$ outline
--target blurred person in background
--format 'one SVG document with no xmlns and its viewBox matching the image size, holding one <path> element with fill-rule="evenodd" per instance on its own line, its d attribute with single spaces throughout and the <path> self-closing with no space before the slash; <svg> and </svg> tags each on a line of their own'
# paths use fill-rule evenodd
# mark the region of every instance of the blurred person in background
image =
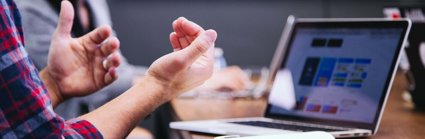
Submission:
<svg viewBox="0 0 425 139">
<path fill-rule="evenodd" d="M 74 16 L 74 9 L 71 3 L 65 0 L 61 2 L 61 8 L 57 27 L 52 36 L 47 66 L 40 71 L 36 69 L 25 48 L 21 16 L 14 0 L 0 0 L 0 26 L 2 45 L 0 45 L 0 100 L 0 138 L 4 139 L 27 138 L 39 139 L 43 138 L 64 139 L 99 139 L 103 138 L 112 139 L 126 138 L 136 125 L 140 121 L 161 105 L 182 94 L 202 84 L 213 74 L 214 56 L 214 49 L 217 33 L 211 29 L 205 30 L 200 26 L 184 18 L 179 18 L 173 22 L 175 26 L 180 26 L 180 30 L 173 30 L 170 40 L 174 51 L 159 58 L 153 62 L 141 80 L 119 96 L 93 111 L 70 120 L 65 120 L 52 110 L 63 102 L 73 97 L 84 96 L 94 93 L 116 80 L 118 76 L 116 70 L 121 61 L 118 52 L 120 41 L 112 35 L 112 28 L 106 24 L 78 38 L 72 38 L 71 33 Z"/>
<path fill-rule="evenodd" d="M 23 27 L 25 31 L 24 37 L 27 51 L 38 69 L 42 69 L 46 66 L 52 34 L 54 33 L 59 17 L 60 6 L 61 0 L 17 0 L 17 4 L 20 9 L 23 19 Z M 58 106 L 55 111 L 66 119 L 77 117 L 95 109 L 116 97 L 136 83 L 142 78 L 148 67 L 132 65 L 128 62 L 125 57 L 121 56 L 123 60 L 117 70 L 119 77 L 115 82 L 94 94 L 84 97 L 71 99 Z M 112 25 L 108 7 L 106 0 L 69 0 L 75 6 L 75 17 L 73 21 L 72 34 L 73 37 L 79 37 L 102 25 Z M 154 138 L 170 138 L 170 130 L 168 125 L 173 119 L 171 118 L 176 116 L 170 103 L 165 103 L 154 112 L 151 117 L 138 124 L 148 130 L 137 128 L 129 136 L 141 136 L 151 138 L 153 133 Z M 240 68 L 233 66 L 215 72 L 210 80 L 197 89 L 210 89 L 232 91 L 237 91 L 245 89 L 246 85 L 245 83 L 247 78 Z M 173 24 L 174 29 L 180 28 Z"/>
</svg>

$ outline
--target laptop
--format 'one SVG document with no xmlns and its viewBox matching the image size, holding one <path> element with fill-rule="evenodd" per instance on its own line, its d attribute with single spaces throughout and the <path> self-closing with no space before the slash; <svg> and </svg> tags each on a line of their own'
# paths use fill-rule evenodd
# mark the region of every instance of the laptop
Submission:
<svg viewBox="0 0 425 139">
<path fill-rule="evenodd" d="M 381 19 L 297 19 L 289 17 L 270 67 L 273 86 L 268 97 L 268 102 L 264 117 L 241 118 L 229 119 L 171 122 L 170 127 L 174 129 L 222 135 L 240 135 L 244 136 L 316 131 L 325 131 L 337 138 L 370 136 L 376 133 L 379 125 L 395 74 L 400 55 L 400 50 L 402 49 L 411 25 L 410 21 L 406 19 L 393 20 Z"/>
</svg>

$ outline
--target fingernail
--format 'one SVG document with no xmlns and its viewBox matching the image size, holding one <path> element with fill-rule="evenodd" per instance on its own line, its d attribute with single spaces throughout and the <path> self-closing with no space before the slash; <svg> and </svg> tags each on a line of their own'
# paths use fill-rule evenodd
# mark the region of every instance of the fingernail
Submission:
<svg viewBox="0 0 425 139">
<path fill-rule="evenodd" d="M 111 68 L 109 72 L 112 78 L 115 79 L 118 77 L 117 71 L 116 70 L 118 69 L 114 68 Z"/>
<path fill-rule="evenodd" d="M 216 40 L 217 36 L 217 34 L 215 30 L 210 29 L 206 31 L 205 30 L 205 35 L 208 37 L 210 42 L 214 42 Z"/>
<path fill-rule="evenodd" d="M 111 68 L 110 72 L 113 74 L 117 73 L 116 72 L 116 68 Z"/>
<path fill-rule="evenodd" d="M 189 26 L 199 26 L 197 24 L 192 21 L 187 20 L 189 21 L 187 22 L 191 25 Z"/>
<path fill-rule="evenodd" d="M 188 20 L 184 17 L 182 16 L 177 19 L 184 20 Z"/>
</svg>

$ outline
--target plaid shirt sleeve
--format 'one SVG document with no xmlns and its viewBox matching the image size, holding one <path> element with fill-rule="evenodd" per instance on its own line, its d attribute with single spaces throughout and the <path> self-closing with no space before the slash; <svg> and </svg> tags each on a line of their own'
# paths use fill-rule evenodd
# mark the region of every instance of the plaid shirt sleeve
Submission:
<svg viewBox="0 0 425 139">
<path fill-rule="evenodd" d="M 51 102 L 47 92 L 46 88 L 38 75 L 38 71 L 34 66 L 23 46 L 23 31 L 22 31 L 20 15 L 13 0 L 0 0 L 0 134 L 0 138 L 59 138 L 102 138 L 101 134 L 93 125 L 86 121 L 74 119 L 66 121 L 55 113 L 54 113 Z"/>
</svg>

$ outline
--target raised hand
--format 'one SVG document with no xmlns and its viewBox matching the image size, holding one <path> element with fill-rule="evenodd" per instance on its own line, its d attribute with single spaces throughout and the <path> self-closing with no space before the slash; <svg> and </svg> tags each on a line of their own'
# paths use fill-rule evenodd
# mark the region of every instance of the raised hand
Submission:
<svg viewBox="0 0 425 139">
<path fill-rule="evenodd" d="M 153 77 L 155 80 L 169 88 L 171 92 L 176 93 L 172 95 L 168 94 L 166 96 L 174 97 L 182 93 L 202 84 L 207 79 L 212 75 L 214 58 L 214 47 L 217 34 L 214 30 L 209 30 L 205 31 L 198 25 L 184 18 L 178 18 L 173 24 L 174 32 L 170 36 L 170 41 L 175 51 L 158 59 L 152 64 L 147 73 L 147 76 Z"/>
<path fill-rule="evenodd" d="M 232 67 L 226 68 L 215 72 L 210 79 L 207 80 L 201 87 L 196 89 L 205 90 L 229 91 L 239 91 L 245 89 L 247 85 L 246 83 L 248 79 L 244 73 L 239 67 L 234 66 Z M 187 47 L 205 30 L 198 25 L 190 21 L 183 17 L 181 17 L 176 20 L 172 23 L 174 31 L 170 35 L 170 40 L 173 47 L 175 51 L 177 51 Z"/>
<path fill-rule="evenodd" d="M 174 32 L 177 34 L 181 33 L 187 35 L 181 35 L 175 38 L 171 35 L 169 39 L 176 40 L 193 37 L 193 41 L 189 40 L 186 45 L 171 41 L 175 51 L 164 56 L 156 60 L 150 67 L 145 75 L 140 82 L 136 82 L 130 89 L 121 95 L 92 112 L 79 118 L 85 119 L 92 123 L 102 134 L 106 138 L 125 138 L 130 131 L 135 126 L 138 121 L 153 111 L 156 107 L 190 89 L 202 84 L 205 80 L 211 76 L 213 70 L 214 52 L 214 44 L 218 34 L 213 30 L 205 30 L 198 28 L 196 24 L 191 24 L 181 30 Z M 199 33 L 193 34 L 187 34 L 190 30 L 194 30 Z M 185 19 L 181 18 L 176 21 L 179 24 L 186 22 L 177 21 Z"/>
<path fill-rule="evenodd" d="M 115 37 L 110 37 L 112 31 L 109 26 L 102 26 L 87 34 L 79 38 L 72 38 L 71 35 L 72 24 L 74 17 L 74 11 L 73 7 L 69 1 L 62 1 L 60 16 L 57 28 L 53 35 L 48 60 L 48 64 L 44 72 L 52 79 L 58 89 L 58 93 L 50 94 L 51 97 L 55 97 L 60 100 L 75 96 L 82 96 L 90 94 L 113 82 L 117 77 L 116 69 L 120 63 L 120 57 L 117 51 L 119 47 L 119 40 Z"/>
<path fill-rule="evenodd" d="M 175 31 L 170 34 L 170 41 L 174 50 L 180 50 L 190 45 L 200 34 L 200 33 L 204 32 L 204 29 L 198 25 L 191 21 L 190 21 L 183 17 L 181 17 L 174 21 L 172 25 L 174 30 Z"/>
</svg>

